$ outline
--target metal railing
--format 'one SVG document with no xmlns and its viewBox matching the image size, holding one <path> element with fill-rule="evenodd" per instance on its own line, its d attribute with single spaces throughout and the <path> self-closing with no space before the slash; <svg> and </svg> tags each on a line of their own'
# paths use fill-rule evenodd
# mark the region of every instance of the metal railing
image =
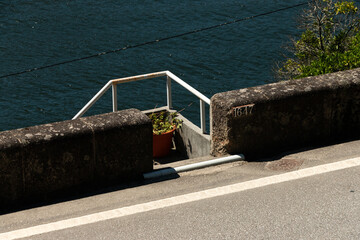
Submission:
<svg viewBox="0 0 360 240">
<path fill-rule="evenodd" d="M 141 75 L 129 77 L 110 80 L 72 119 L 77 119 L 83 115 L 109 88 L 112 87 L 112 94 L 113 112 L 117 112 L 117 84 L 142 80 L 147 79 L 155 78 L 165 76 L 167 77 L 166 83 L 167 95 L 167 105 L 168 109 L 172 109 L 172 100 L 171 81 L 173 80 L 182 86 L 200 99 L 200 124 L 202 133 L 206 133 L 205 108 L 205 103 L 210 104 L 210 99 L 205 96 L 185 82 L 169 71 L 163 71 L 159 72 Z"/>
</svg>

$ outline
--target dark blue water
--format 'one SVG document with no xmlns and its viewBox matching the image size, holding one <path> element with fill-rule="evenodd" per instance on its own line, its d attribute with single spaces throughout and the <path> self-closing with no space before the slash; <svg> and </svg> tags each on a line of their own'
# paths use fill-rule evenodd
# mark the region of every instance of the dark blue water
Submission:
<svg viewBox="0 0 360 240">
<path fill-rule="evenodd" d="M 169 70 L 209 97 L 218 92 L 264 84 L 274 81 L 272 70 L 276 61 L 281 59 L 281 46 L 287 43 L 289 38 L 297 33 L 295 17 L 301 12 L 301 7 L 266 16 L 158 43 L 69 64 L 6 78 L 0 79 L 0 130 L 7 130 L 39 124 L 70 119 L 75 115 L 108 80 L 158 71 Z M 148 0 L 119 1 L 111 0 L 98 1 L 72 0 L 55 1 L 51 0 L 1 0 L 0 5 L 0 75 L 11 73 L 123 47 L 157 39 L 257 14 L 300 3 L 299 1 L 274 0 L 270 1 L 250 0 L 199 1 L 189 0 L 180 1 Z M 165 105 L 166 99 L 164 78 L 153 81 L 142 81 L 118 86 L 119 109 L 134 107 L 142 110 Z M 173 83 L 173 101 L 176 109 L 186 108 L 182 113 L 197 124 L 199 111 L 198 100 L 185 90 Z M 110 90 L 86 115 L 90 115 L 112 111 Z"/>
</svg>

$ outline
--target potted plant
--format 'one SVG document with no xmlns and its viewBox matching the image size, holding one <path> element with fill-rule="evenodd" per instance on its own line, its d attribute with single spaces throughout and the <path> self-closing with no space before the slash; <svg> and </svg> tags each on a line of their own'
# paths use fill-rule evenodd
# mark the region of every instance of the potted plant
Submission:
<svg viewBox="0 0 360 240">
<path fill-rule="evenodd" d="M 154 112 L 149 115 L 150 120 L 151 118 L 153 129 L 153 157 L 163 157 L 169 154 L 170 150 L 172 146 L 172 139 L 173 133 L 176 129 L 181 127 L 183 121 L 177 118 L 178 114 L 177 112 L 159 111 L 161 112 Z"/>
</svg>

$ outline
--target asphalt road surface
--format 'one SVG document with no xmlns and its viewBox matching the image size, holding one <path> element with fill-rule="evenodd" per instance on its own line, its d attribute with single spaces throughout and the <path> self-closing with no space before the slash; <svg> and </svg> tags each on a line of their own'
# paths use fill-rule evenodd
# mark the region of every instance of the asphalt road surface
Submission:
<svg viewBox="0 0 360 240">
<path fill-rule="evenodd" d="M 105 193 L 51 205 L 15 212 L 0 216 L 0 239 L 153 239 L 360 239 L 360 140 L 322 148 L 302 151 L 286 155 L 274 161 L 251 162 L 239 162 L 183 173 L 176 178 L 139 184 L 112 190 Z"/>
</svg>

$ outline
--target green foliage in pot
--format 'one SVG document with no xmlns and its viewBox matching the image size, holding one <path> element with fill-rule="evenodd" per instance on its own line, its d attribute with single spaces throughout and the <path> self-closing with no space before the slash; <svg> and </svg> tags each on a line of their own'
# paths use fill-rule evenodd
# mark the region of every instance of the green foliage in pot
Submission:
<svg viewBox="0 0 360 240">
<path fill-rule="evenodd" d="M 159 135 L 174 129 L 179 128 L 182 126 L 182 120 L 181 120 L 177 118 L 178 114 L 177 112 L 171 112 L 171 113 L 167 111 L 162 111 L 160 112 L 155 112 L 150 114 L 149 117 L 151 119 L 153 127 L 153 133 Z"/>
</svg>

